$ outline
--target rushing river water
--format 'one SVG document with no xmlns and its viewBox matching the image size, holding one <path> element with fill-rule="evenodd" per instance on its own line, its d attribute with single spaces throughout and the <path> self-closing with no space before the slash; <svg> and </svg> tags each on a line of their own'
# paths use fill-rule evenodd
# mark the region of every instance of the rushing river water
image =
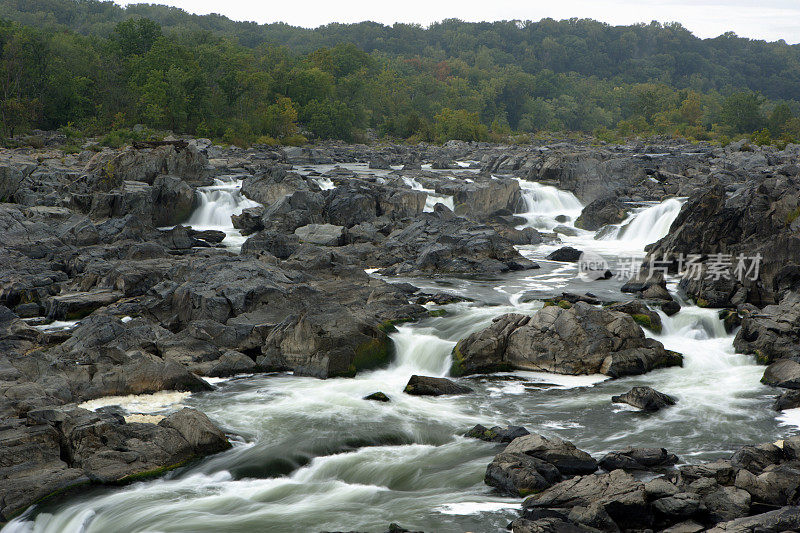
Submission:
<svg viewBox="0 0 800 533">
<path fill-rule="evenodd" d="M 347 379 L 320 380 L 281 374 L 245 376 L 219 382 L 215 391 L 193 395 L 167 392 L 145 397 L 100 401 L 87 407 L 119 402 L 132 412 L 157 414 L 185 405 L 200 409 L 236 437 L 233 449 L 168 474 L 163 478 L 119 488 L 103 488 L 43 505 L 8 525 L 4 532 L 234 531 L 313 532 L 328 530 L 384 531 L 390 522 L 430 532 L 501 531 L 518 515 L 520 500 L 496 496 L 483 482 L 484 470 L 499 448 L 461 436 L 473 425 L 516 424 L 538 433 L 566 438 L 594 455 L 631 445 L 666 447 L 687 463 L 724 457 L 741 444 L 771 441 L 796 430 L 778 420 L 770 407 L 774 392 L 758 383 L 763 371 L 750 356 L 736 354 L 715 310 L 697 308 L 682 300 L 683 309 L 672 317 L 662 316 L 664 331 L 654 337 L 685 356 L 684 366 L 616 380 L 598 376 L 569 376 L 523 372 L 466 378 L 474 393 L 462 396 L 431 398 L 405 395 L 401 391 L 412 374 L 446 376 L 452 348 L 459 339 L 488 325 L 494 317 L 506 312 L 535 313 L 542 305 L 525 296 L 546 296 L 569 290 L 620 298 L 618 279 L 587 283 L 576 278 L 576 265 L 542 260 L 555 246 L 524 247 L 521 252 L 540 261 L 542 269 L 481 280 L 446 278 L 409 280 L 420 286 L 468 294 L 477 301 L 443 306 L 447 315 L 400 327 L 392 336 L 397 353 L 393 366 Z M 637 209 L 629 219 L 597 241 L 588 231 L 562 239 L 568 244 L 602 253 L 612 267 L 628 254 L 643 254 L 643 246 L 665 235 L 682 202 L 670 199 L 662 204 Z M 583 207 L 572 194 L 523 181 L 527 224 L 547 230 L 557 226 L 556 215 L 567 215 L 570 224 Z M 610 397 L 637 385 L 648 385 L 678 398 L 677 406 L 646 415 L 610 401 Z M 235 182 L 224 182 L 203 192 L 207 199 L 192 219 L 207 223 L 219 209 L 240 210 L 243 203 Z M 362 397 L 379 390 L 389 395 L 391 403 L 366 402 Z M 229 227 L 223 217 L 208 226 Z"/>
</svg>

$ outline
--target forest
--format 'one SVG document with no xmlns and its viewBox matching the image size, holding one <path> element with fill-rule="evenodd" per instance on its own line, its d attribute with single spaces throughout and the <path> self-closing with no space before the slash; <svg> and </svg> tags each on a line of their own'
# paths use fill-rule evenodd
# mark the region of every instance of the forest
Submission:
<svg viewBox="0 0 800 533">
<path fill-rule="evenodd" d="M 744 136 L 759 144 L 783 144 L 800 141 L 800 45 L 744 39 L 728 33 L 713 39 L 699 39 L 678 23 L 616 26 L 585 19 L 469 23 L 453 19 L 425 26 L 407 24 L 332 24 L 314 29 L 233 21 L 219 15 L 195 16 L 176 8 L 143 4 L 124 7 L 95 0 L 0 0 L 0 138 L 5 144 L 33 129 L 61 130 L 73 143 L 90 136 L 101 136 L 105 145 L 119 145 L 138 136 L 167 132 L 208 137 L 227 144 L 300 144 L 321 138 L 361 142 L 376 136 L 382 139 L 441 142 L 451 139 L 525 142 L 536 135 L 591 135 L 606 142 L 657 135 L 725 143 Z"/>
</svg>

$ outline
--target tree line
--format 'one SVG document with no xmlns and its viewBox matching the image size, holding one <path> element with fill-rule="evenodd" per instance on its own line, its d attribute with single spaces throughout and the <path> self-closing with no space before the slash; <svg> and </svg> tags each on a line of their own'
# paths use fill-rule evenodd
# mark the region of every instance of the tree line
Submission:
<svg viewBox="0 0 800 533">
<path fill-rule="evenodd" d="M 608 140 L 656 134 L 722 142 L 747 135 L 760 144 L 800 141 L 800 46 L 742 39 L 730 34 L 702 41 L 676 23 L 615 27 L 589 20 L 477 23 L 448 20 L 424 28 L 417 25 L 333 24 L 315 29 L 236 22 L 217 15 L 198 16 L 165 6 L 135 5 L 126 8 L 94 0 L 0 0 L 0 137 L 9 138 L 33 128 L 62 130 L 72 138 L 109 133 L 109 143 L 123 142 L 134 126 L 203 136 L 234 144 L 299 144 L 311 139 L 363 140 L 372 129 L 383 137 L 416 141 L 524 139 L 549 132 L 583 132 Z"/>
</svg>

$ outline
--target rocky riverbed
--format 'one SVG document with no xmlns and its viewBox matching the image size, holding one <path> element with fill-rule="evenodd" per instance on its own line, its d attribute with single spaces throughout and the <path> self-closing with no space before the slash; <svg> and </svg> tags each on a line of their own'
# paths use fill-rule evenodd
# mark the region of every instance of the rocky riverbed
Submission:
<svg viewBox="0 0 800 533">
<path fill-rule="evenodd" d="M 443 145 L 321 145 L 308 148 L 223 148 L 202 139 L 179 139 L 69 155 L 58 148 L 0 150 L 0 520 L 8 531 L 350 530 L 499 531 L 511 524 L 512 531 L 783 531 L 800 529 L 796 409 L 800 404 L 800 145 L 780 151 L 737 143 L 724 148 L 664 141 L 617 146 L 566 143 L 519 146 L 453 142 Z M 759 271 L 748 276 L 714 276 L 721 257 L 759 257 Z M 659 273 L 635 269 L 619 276 L 634 255 L 659 264 Z M 602 269 L 586 273 L 578 261 L 584 251 L 603 257 Z M 700 279 L 685 274 L 685 258 L 691 255 Z"/>
</svg>

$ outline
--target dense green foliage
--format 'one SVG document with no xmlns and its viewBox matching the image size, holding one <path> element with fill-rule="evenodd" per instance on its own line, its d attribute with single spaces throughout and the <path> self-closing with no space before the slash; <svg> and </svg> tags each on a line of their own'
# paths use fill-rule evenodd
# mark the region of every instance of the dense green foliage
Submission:
<svg viewBox="0 0 800 533">
<path fill-rule="evenodd" d="M 800 46 L 741 39 L 731 34 L 701 41 L 678 24 L 615 27 L 589 20 L 477 23 L 449 20 L 424 28 L 418 25 L 334 24 L 311 30 L 280 24 L 261 25 L 235 21 L 216 15 L 198 16 L 165 6 L 133 5 L 126 8 L 94 0 L 0 0 L 0 136 L 10 136 L 30 128 L 65 128 L 91 134 L 143 124 L 151 128 L 207 136 L 233 143 L 303 143 L 300 127 L 317 138 L 360 139 L 369 127 L 386 136 L 430 140 L 460 139 L 471 140 L 500 139 L 514 132 L 569 131 L 592 132 L 601 138 L 614 139 L 636 135 L 663 134 L 723 140 L 747 133 L 759 144 L 800 139 Z"/>
</svg>

